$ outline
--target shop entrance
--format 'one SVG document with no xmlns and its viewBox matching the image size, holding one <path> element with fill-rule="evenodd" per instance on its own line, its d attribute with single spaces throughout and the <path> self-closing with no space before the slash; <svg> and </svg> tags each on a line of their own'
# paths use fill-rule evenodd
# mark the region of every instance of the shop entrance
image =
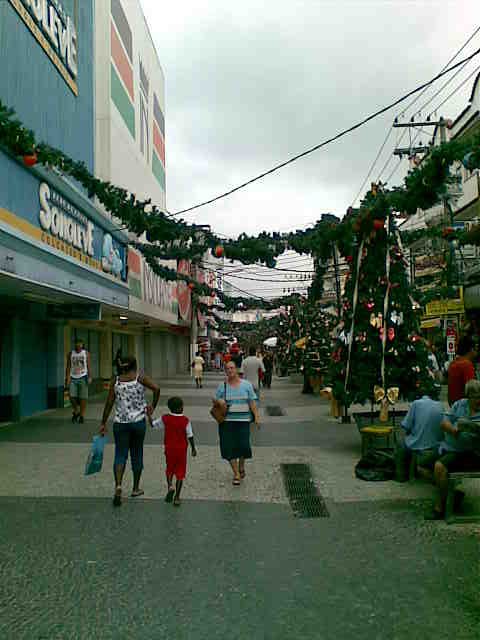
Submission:
<svg viewBox="0 0 480 640">
<path fill-rule="evenodd" d="M 20 413 L 21 417 L 29 416 L 36 412 L 43 411 L 48 408 L 48 381 L 47 377 L 48 357 L 48 340 L 47 325 L 41 322 L 34 322 L 22 321 L 22 333 L 20 360 Z"/>
</svg>

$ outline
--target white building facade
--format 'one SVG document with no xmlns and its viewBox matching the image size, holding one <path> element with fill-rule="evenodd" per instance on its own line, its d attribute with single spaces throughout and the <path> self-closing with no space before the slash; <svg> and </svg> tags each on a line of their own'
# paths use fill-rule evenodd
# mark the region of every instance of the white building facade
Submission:
<svg viewBox="0 0 480 640">
<path fill-rule="evenodd" d="M 165 111 L 164 74 L 139 0 L 106 0 L 95 4 L 95 37 L 96 57 L 95 90 L 95 174 L 100 178 L 122 187 L 133 193 L 140 199 L 149 199 L 162 210 L 166 210 Z M 128 257 L 129 311 L 120 324 L 120 332 L 130 337 L 111 347 L 114 354 L 117 348 L 135 352 L 142 368 L 155 377 L 167 377 L 187 370 L 190 356 L 190 319 L 179 311 L 177 282 L 165 282 L 155 274 L 138 252 L 130 248 Z M 165 265 L 177 269 L 174 261 Z"/>
</svg>

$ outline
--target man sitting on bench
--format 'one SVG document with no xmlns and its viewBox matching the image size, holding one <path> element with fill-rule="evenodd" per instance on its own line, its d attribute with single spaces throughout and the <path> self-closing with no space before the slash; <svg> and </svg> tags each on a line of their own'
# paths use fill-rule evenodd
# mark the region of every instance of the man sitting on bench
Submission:
<svg viewBox="0 0 480 640">
<path fill-rule="evenodd" d="M 431 513 L 426 515 L 426 519 L 432 519 L 436 520 L 444 518 L 448 486 L 449 473 L 468 471 L 480 471 L 480 454 L 479 449 L 480 437 L 462 431 L 461 426 L 462 419 L 470 419 L 470 424 L 480 420 L 480 380 L 470 380 L 465 387 L 465 398 L 457 401 L 445 415 L 441 425 L 445 435 L 444 441 L 440 444 L 439 453 L 439 458 L 435 464 L 434 473 L 435 482 L 440 491 Z"/>
<path fill-rule="evenodd" d="M 444 437 L 441 427 L 443 412 L 442 404 L 438 401 L 439 387 L 435 386 L 430 395 L 424 395 L 412 403 L 406 416 L 401 424 L 406 433 L 405 439 L 396 451 L 397 465 L 397 480 L 402 481 L 408 479 L 408 471 L 414 454 L 416 458 L 416 466 L 421 473 L 431 481 L 433 477 L 434 464 L 439 457 L 439 446 Z"/>
</svg>

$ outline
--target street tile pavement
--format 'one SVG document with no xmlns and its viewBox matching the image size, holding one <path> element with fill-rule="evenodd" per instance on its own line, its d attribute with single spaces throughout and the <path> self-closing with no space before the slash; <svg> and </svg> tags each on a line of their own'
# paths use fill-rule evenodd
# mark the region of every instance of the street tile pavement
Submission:
<svg viewBox="0 0 480 640">
<path fill-rule="evenodd" d="M 421 637 L 470 640 L 480 637 L 479 562 L 480 540 L 478 527 L 423 522 L 423 511 L 432 498 L 432 486 L 420 483 L 364 483 L 355 478 L 353 469 L 360 456 L 360 441 L 356 426 L 342 424 L 328 417 L 328 405 L 316 397 L 300 395 L 300 387 L 277 379 L 272 390 L 263 392 L 261 405 L 277 404 L 286 410 L 286 416 L 274 418 L 263 415 L 262 429 L 252 435 L 254 458 L 247 466 L 247 478 L 240 488 L 232 487 L 228 466 L 219 457 L 216 428 L 207 414 L 219 377 L 208 374 L 203 389 L 196 390 L 188 377 L 161 382 L 163 408 L 169 395 L 182 395 L 194 427 L 200 455 L 190 460 L 183 505 L 179 510 L 165 504 L 164 460 L 161 434 L 149 431 L 145 449 L 144 498 L 127 498 L 117 511 L 111 506 L 113 445 L 107 446 L 103 472 L 86 478 L 83 471 L 91 437 L 98 428 L 104 395 L 91 400 L 85 425 L 71 425 L 69 409 L 44 414 L 17 425 L 0 428 L 0 554 L 2 569 L 0 588 L 0 639 L 156 639 L 231 639 L 400 640 Z M 317 484 L 329 507 L 330 517 L 304 521 L 293 517 L 279 471 L 281 462 L 310 463 Z M 132 488 L 128 471 L 125 494 Z M 473 483 L 469 495 L 479 491 Z"/>
</svg>

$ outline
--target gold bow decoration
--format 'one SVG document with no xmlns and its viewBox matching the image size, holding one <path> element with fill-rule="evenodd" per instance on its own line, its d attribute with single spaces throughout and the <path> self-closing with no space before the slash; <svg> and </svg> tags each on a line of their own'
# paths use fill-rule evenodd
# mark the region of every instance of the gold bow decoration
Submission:
<svg viewBox="0 0 480 640">
<path fill-rule="evenodd" d="M 306 349 L 307 337 L 302 337 L 304 338 L 301 338 L 295 342 L 295 347 L 299 349 Z"/>
<path fill-rule="evenodd" d="M 381 422 L 388 422 L 388 416 L 389 406 L 392 405 L 392 406 L 398 401 L 399 395 L 399 387 L 393 387 L 387 389 L 387 390 L 375 384 L 374 391 L 374 397 L 375 403 L 380 403 L 380 414 L 379 418 Z"/>
</svg>

